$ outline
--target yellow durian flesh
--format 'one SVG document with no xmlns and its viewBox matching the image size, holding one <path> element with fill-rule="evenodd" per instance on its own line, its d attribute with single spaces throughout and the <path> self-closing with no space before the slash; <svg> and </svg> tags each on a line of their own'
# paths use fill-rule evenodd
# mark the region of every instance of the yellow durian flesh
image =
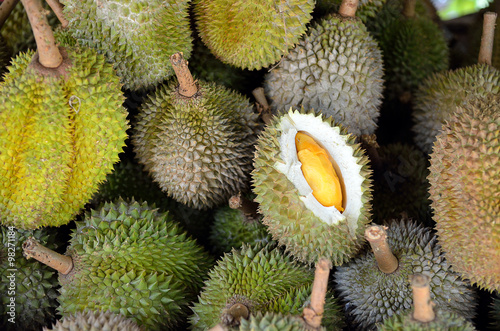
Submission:
<svg viewBox="0 0 500 331">
<path fill-rule="evenodd" d="M 326 207 L 335 206 L 335 208 L 341 212 L 344 211 L 342 204 L 342 190 L 340 182 L 332 163 L 329 159 L 328 153 L 310 136 L 302 132 L 298 132 L 295 137 L 296 148 L 299 161 L 302 163 L 301 169 L 305 179 L 313 191 L 313 195 L 320 204 Z"/>
</svg>

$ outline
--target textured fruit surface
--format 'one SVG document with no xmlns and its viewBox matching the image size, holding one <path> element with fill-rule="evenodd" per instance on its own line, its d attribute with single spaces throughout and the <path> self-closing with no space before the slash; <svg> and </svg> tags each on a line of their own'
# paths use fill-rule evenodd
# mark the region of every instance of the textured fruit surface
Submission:
<svg viewBox="0 0 500 331">
<path fill-rule="evenodd" d="M 275 118 L 271 124 L 265 128 L 258 141 L 252 176 L 253 180 L 253 188 L 260 211 L 264 216 L 263 222 L 267 227 L 273 238 L 297 259 L 304 262 L 314 264 L 321 256 L 330 259 L 334 265 L 339 265 L 347 261 L 357 253 L 361 245 L 364 225 L 370 222 L 371 178 L 371 170 L 368 165 L 368 158 L 355 142 L 354 137 L 348 134 L 341 128 L 335 125 L 331 118 L 324 119 L 321 115 L 290 110 L 289 113 Z M 311 187 L 307 183 L 300 168 L 301 164 L 296 157 L 295 134 L 300 131 L 305 131 L 327 150 L 330 157 L 335 161 L 339 168 L 336 172 L 341 182 L 344 198 L 342 206 L 345 210 L 341 213 L 334 207 L 325 207 L 314 198 Z"/>
<path fill-rule="evenodd" d="M 128 1 L 107 1 L 99 2 L 92 0 L 61 0 L 64 7 L 64 15 L 69 21 L 68 28 L 74 37 L 79 40 L 82 44 L 99 50 L 114 66 L 125 87 L 132 90 L 151 88 L 174 74 L 169 58 L 173 54 L 177 52 L 183 52 L 185 58 L 189 58 L 192 48 L 192 39 L 189 24 L 188 12 L 189 0 L 150 0 Z"/>
<path fill-rule="evenodd" d="M 377 329 L 381 331 L 423 331 L 427 330 L 432 331 L 472 331 L 476 330 L 472 323 L 461 316 L 448 311 L 441 311 L 437 309 L 435 320 L 424 323 L 417 321 L 412 317 L 413 309 L 393 316 L 385 320 Z"/>
<path fill-rule="evenodd" d="M 298 42 L 299 37 L 305 33 L 307 23 L 312 19 L 311 13 L 316 2 L 311 0 L 294 0 L 277 2 L 272 0 L 258 0 L 254 1 L 238 0 L 193 0 L 197 30 L 202 40 L 216 57 L 222 61 L 236 67 L 251 70 L 266 67 L 280 60 L 283 55 Z"/>
<path fill-rule="evenodd" d="M 452 271 L 439 247 L 436 236 L 432 234 L 431 229 L 418 225 L 414 222 L 403 219 L 389 221 L 387 232 L 387 242 L 392 252 L 398 261 L 400 267 L 390 274 L 386 274 L 379 270 L 374 254 L 370 251 L 343 266 L 338 267 L 334 275 L 337 289 L 344 301 L 351 306 L 350 314 L 354 315 L 354 322 L 362 329 L 372 328 L 383 320 L 412 307 L 413 295 L 408 276 L 418 273 L 425 273 L 431 278 L 430 282 L 431 298 L 441 310 L 456 313 L 469 319 L 473 318 L 475 313 L 475 295 L 473 290 L 469 287 L 467 282 L 461 280 L 460 275 Z"/>
<path fill-rule="evenodd" d="M 27 260 L 22 253 L 22 244 L 28 237 L 32 236 L 44 245 L 52 249 L 56 249 L 55 231 L 51 229 L 40 229 L 29 231 L 19 230 L 12 227 L 0 226 L 0 273 L 1 277 L 0 288 L 0 330 L 15 331 L 22 330 L 31 331 L 40 330 L 41 327 L 53 322 L 56 317 L 56 308 L 58 304 L 56 300 L 58 295 L 57 290 L 58 284 L 56 271 L 44 265 L 33 259 Z"/>
<path fill-rule="evenodd" d="M 123 315 L 150 329 L 174 329 L 177 322 L 186 314 L 187 306 L 199 291 L 206 273 L 211 265 L 211 259 L 203 249 L 171 220 L 168 213 L 161 213 L 144 203 L 119 201 L 112 203 L 107 203 L 100 209 L 87 213 L 84 220 L 76 223 L 67 253 L 73 258 L 74 268 L 68 275 L 58 275 L 62 286 L 59 299 L 61 305 L 59 309 L 63 316 L 85 309 L 94 310 L 109 310 Z"/>
<path fill-rule="evenodd" d="M 498 222 L 500 215 L 500 199 L 499 195 L 500 179 L 499 169 L 500 141 L 500 94 L 469 102 L 458 108 L 445 124 L 433 147 L 429 177 L 431 205 L 434 211 L 438 238 L 448 260 L 454 269 L 479 287 L 491 291 L 500 289 L 500 226 Z"/>
<path fill-rule="evenodd" d="M 109 311 L 104 312 L 98 311 L 87 311 L 81 312 L 80 311 L 65 317 L 60 320 L 50 328 L 44 328 L 44 331 L 94 331 L 101 330 L 105 331 L 109 330 L 124 331 L 141 331 L 142 329 L 133 321 L 124 317 L 123 315 L 113 313 Z"/>
<path fill-rule="evenodd" d="M 226 203 L 230 197 L 247 188 L 258 124 L 257 119 L 249 100 L 240 94 L 215 83 L 199 81 L 199 92 L 191 98 L 182 97 L 177 90 L 178 84 L 175 79 L 161 86 L 141 106 L 132 140 L 137 157 L 161 188 L 177 201 L 198 209 L 207 209 Z"/>
<path fill-rule="evenodd" d="M 266 313 L 264 314 L 251 315 L 248 319 L 243 319 L 239 328 L 237 329 L 240 331 L 265 331 L 276 330 L 299 331 L 306 331 L 307 329 L 304 320 L 298 316 L 293 316 L 281 314 Z M 327 330 L 324 328 L 322 328 L 318 330 Z"/>
<path fill-rule="evenodd" d="M 361 21 L 355 18 L 346 18 L 336 15 L 329 15 L 312 26 L 296 47 L 291 50 L 281 61 L 279 65 L 265 76 L 264 85 L 266 95 L 269 99 L 272 110 L 276 113 L 285 113 L 290 108 L 298 108 L 302 105 L 306 109 L 313 109 L 322 113 L 326 116 L 332 116 L 335 121 L 345 127 L 349 133 L 357 135 L 374 133 L 379 115 L 379 107 L 382 101 L 383 81 L 383 68 L 382 55 L 377 43 L 370 35 Z"/>
<path fill-rule="evenodd" d="M 72 64 L 65 75 L 57 77 L 43 76 L 29 65 L 34 52 L 20 54 L 13 62 L 0 85 L 0 177 L 0 222 L 6 225 L 13 225 L 22 229 L 34 229 L 44 225 L 57 226 L 68 223 L 90 199 L 100 183 L 111 170 L 124 146 L 128 127 L 119 80 L 110 64 L 106 63 L 104 57 L 92 49 L 67 48 L 67 58 Z"/>
</svg>

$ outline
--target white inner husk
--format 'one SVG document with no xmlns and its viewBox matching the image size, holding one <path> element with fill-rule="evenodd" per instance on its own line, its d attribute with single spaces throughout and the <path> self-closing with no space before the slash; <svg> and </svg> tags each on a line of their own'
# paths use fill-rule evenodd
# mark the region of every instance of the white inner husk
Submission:
<svg viewBox="0 0 500 331">
<path fill-rule="evenodd" d="M 347 135 L 341 135 L 339 127 L 332 127 L 327 123 L 323 122 L 320 117 L 290 111 L 287 115 L 283 116 L 279 125 L 279 129 L 282 133 L 279 139 L 282 162 L 276 162 L 274 167 L 289 179 L 297 189 L 305 206 L 324 222 L 333 226 L 346 218 L 350 229 L 353 233 L 357 227 L 357 221 L 360 215 L 362 207 L 362 185 L 364 178 L 360 175 L 361 165 L 357 164 L 356 159 L 353 155 L 354 149 L 347 144 Z M 297 131 L 303 131 L 312 137 L 326 149 L 331 158 L 335 161 L 337 174 L 342 184 L 344 213 L 339 212 L 334 206 L 326 207 L 320 204 L 312 194 L 312 190 L 303 175 L 301 168 L 301 163 L 298 159 L 296 149 L 295 138 Z"/>
</svg>

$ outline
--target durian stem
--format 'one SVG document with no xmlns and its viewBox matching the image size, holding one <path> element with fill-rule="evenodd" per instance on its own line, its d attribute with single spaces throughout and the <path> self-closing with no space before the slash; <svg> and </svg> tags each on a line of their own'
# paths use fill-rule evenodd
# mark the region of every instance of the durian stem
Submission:
<svg viewBox="0 0 500 331">
<path fill-rule="evenodd" d="M 188 67 L 188 62 L 184 59 L 182 51 L 174 54 L 170 57 L 170 61 L 172 65 L 178 80 L 179 84 L 179 93 L 183 96 L 188 98 L 194 96 L 198 91 L 198 87 L 195 80 L 192 76 Z"/>
<path fill-rule="evenodd" d="M 315 275 L 312 290 L 311 297 L 311 301 L 309 307 L 304 308 L 303 313 L 303 317 L 306 323 L 311 327 L 315 329 L 321 327 L 321 321 L 323 316 L 325 300 L 328 284 L 328 279 L 330 270 L 332 267 L 331 261 L 327 259 L 322 258 L 317 262 L 315 271 Z"/>
<path fill-rule="evenodd" d="M 12 11 L 15 7 L 18 4 L 19 0 L 5 0 L 1 3 L 0 8 L 0 30 Z"/>
<path fill-rule="evenodd" d="M 415 17 L 415 12 L 416 0 L 405 0 L 403 5 L 403 9 L 402 13 L 405 18 L 411 18 Z"/>
<path fill-rule="evenodd" d="M 355 17 L 359 1 L 360 0 L 342 0 L 342 2 L 339 9 L 339 14 L 344 17 Z"/>
<path fill-rule="evenodd" d="M 233 209 L 237 209 L 244 213 L 246 217 L 252 220 L 256 220 L 260 217 L 259 216 L 258 210 L 259 204 L 246 198 L 241 196 L 241 192 L 240 192 L 236 195 L 232 196 L 229 200 L 229 207 Z"/>
<path fill-rule="evenodd" d="M 40 244 L 37 240 L 30 236 L 22 245 L 23 251 L 24 256 L 28 259 L 33 258 L 46 265 L 56 270 L 60 273 L 65 275 L 69 273 L 73 268 L 73 264 L 72 259 L 70 256 L 63 255 L 49 249 Z"/>
<path fill-rule="evenodd" d="M 393 255 L 391 250 L 387 242 L 387 236 L 386 231 L 387 227 L 375 225 L 366 228 L 365 233 L 365 237 L 369 242 L 373 252 L 379 268 L 383 273 L 389 274 L 393 272 L 398 268 L 399 264 L 397 258 Z"/>
<path fill-rule="evenodd" d="M 238 326 L 240 323 L 241 318 L 248 319 L 250 313 L 249 312 L 248 308 L 243 304 L 239 303 L 234 303 L 229 309 L 225 310 L 221 316 L 221 320 L 223 324 L 223 325 L 232 326 Z"/>
<path fill-rule="evenodd" d="M 360 136 L 360 138 L 362 146 L 366 151 L 372 163 L 373 168 L 379 170 L 383 169 L 382 168 L 382 162 L 380 156 L 378 152 L 378 148 L 380 147 L 377 142 L 377 139 L 375 134 L 364 134 Z"/>
<path fill-rule="evenodd" d="M 51 8 L 56 16 L 60 22 L 62 28 L 66 28 L 68 26 L 69 22 L 64 16 L 63 11 L 63 7 L 61 3 L 57 0 L 45 0 L 47 3 Z"/>
<path fill-rule="evenodd" d="M 252 91 L 252 93 L 256 100 L 257 104 L 257 108 L 260 115 L 263 121 L 268 126 L 271 122 L 271 110 L 264 92 L 264 88 L 260 87 L 258 87 Z"/>
<path fill-rule="evenodd" d="M 47 68 L 56 68 L 62 63 L 63 58 L 56 44 L 52 29 L 51 28 L 46 17 L 47 11 L 43 8 L 40 0 L 21 0 L 29 19 L 35 39 L 39 56 L 39 61 L 41 65 Z"/>
<path fill-rule="evenodd" d="M 431 300 L 430 291 L 430 277 L 426 275 L 420 274 L 414 274 L 416 275 L 410 276 L 410 280 L 413 293 L 413 301 L 414 307 L 413 318 L 418 321 L 425 323 L 435 320 L 435 314 L 433 308 L 434 304 Z"/>
<path fill-rule="evenodd" d="M 495 26 L 497 14 L 493 12 L 487 12 L 484 14 L 483 29 L 481 40 L 480 49 L 478 57 L 478 64 L 487 64 L 491 65 L 492 61 L 493 47 L 494 40 Z"/>
<path fill-rule="evenodd" d="M 224 331 L 228 330 L 221 325 L 222 324 L 218 324 L 216 325 L 207 331 Z"/>
</svg>

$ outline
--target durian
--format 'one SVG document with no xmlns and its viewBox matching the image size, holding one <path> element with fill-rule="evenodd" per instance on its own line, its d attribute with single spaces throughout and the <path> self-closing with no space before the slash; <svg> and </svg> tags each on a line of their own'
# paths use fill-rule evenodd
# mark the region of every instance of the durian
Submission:
<svg viewBox="0 0 500 331">
<path fill-rule="evenodd" d="M 169 58 L 170 54 L 181 50 L 188 59 L 192 49 L 192 40 L 188 14 L 189 0 L 164 0 L 110 1 L 99 2 L 92 0 L 60 0 L 64 7 L 64 14 L 69 22 L 68 29 L 77 40 L 82 44 L 96 49 L 112 62 L 125 88 L 133 90 L 152 88 L 174 74 Z"/>
<path fill-rule="evenodd" d="M 87 310 L 83 312 L 79 311 L 73 314 L 66 316 L 60 320 L 50 328 L 44 327 L 43 331 L 95 331 L 99 330 L 108 331 L 139 331 L 143 330 L 133 320 L 126 318 L 122 315 L 113 313 L 109 311 L 104 312 L 100 311 L 93 311 Z"/>
<path fill-rule="evenodd" d="M 207 209 L 222 205 L 233 195 L 248 188 L 254 145 L 258 128 L 257 116 L 247 98 L 236 92 L 214 83 L 201 81 L 195 82 L 181 53 L 177 53 L 171 56 L 179 78 L 160 86 L 141 106 L 132 140 L 137 157 L 154 179 L 167 194 L 182 203 L 197 209 Z"/>
<path fill-rule="evenodd" d="M 294 0 L 286 1 L 258 0 L 252 1 L 240 0 L 236 1 L 222 0 L 193 0 L 196 27 L 201 39 L 214 55 L 223 62 L 244 69 L 260 69 L 275 63 L 295 45 L 300 37 L 305 33 L 306 25 L 312 18 L 311 14 L 316 2 L 312 0 Z"/>
<path fill-rule="evenodd" d="M 343 11 L 338 14 L 329 15 L 310 27 L 307 33 L 282 61 L 266 75 L 264 81 L 264 88 L 274 114 L 284 113 L 290 108 L 298 108 L 302 106 L 306 109 L 313 109 L 327 116 L 332 116 L 335 121 L 345 127 L 349 133 L 357 135 L 374 133 L 379 115 L 379 108 L 382 102 L 383 82 L 383 64 L 381 51 L 376 41 L 372 38 L 359 18 L 354 17 L 352 12 Z"/>
<path fill-rule="evenodd" d="M 452 268 L 476 285 L 489 291 L 500 290 L 500 228 L 498 221 L 500 214 L 499 188 L 500 184 L 499 166 L 500 144 L 500 93 L 481 99 L 471 101 L 456 108 L 443 127 L 434 144 L 430 162 L 430 173 L 428 178 L 430 183 L 430 196 L 439 242 Z"/>
<path fill-rule="evenodd" d="M 412 293 L 408 281 L 408 277 L 416 273 L 425 273 L 431 278 L 430 285 L 436 303 L 442 310 L 457 313 L 469 319 L 473 318 L 475 313 L 475 292 L 469 287 L 467 282 L 461 280 L 460 275 L 452 271 L 438 245 L 436 236 L 431 234 L 431 228 L 426 228 L 411 221 L 404 219 L 389 221 L 387 232 L 383 226 L 372 226 L 367 228 L 366 235 L 374 252 L 369 251 L 346 264 L 338 267 L 335 273 L 336 288 L 344 302 L 350 306 L 349 312 L 354 318 L 354 323 L 362 330 L 373 329 L 376 324 L 411 307 L 412 299 Z"/>
<path fill-rule="evenodd" d="M 59 279 L 61 285 L 58 310 L 64 316 L 87 309 L 92 310 L 108 310 L 132 319 L 140 325 L 148 329 L 174 329 L 181 319 L 187 312 L 187 306 L 199 291 L 206 273 L 211 265 L 211 259 L 203 249 L 172 221 L 168 213 L 160 213 L 155 209 L 150 208 L 147 203 L 129 202 L 119 200 L 114 203 L 106 203 L 100 210 L 92 210 L 86 214 L 84 220 L 76 222 L 66 255 L 50 258 L 60 264 Z M 28 240 L 23 245 L 25 256 L 39 259 L 45 255 L 38 252 L 41 248 L 34 240 Z"/>
<path fill-rule="evenodd" d="M 361 245 L 364 225 L 370 222 L 371 172 L 367 157 L 351 135 L 347 134 L 344 129 L 335 125 L 332 119 L 302 111 L 290 110 L 287 114 L 274 118 L 271 124 L 266 127 L 258 139 L 252 175 L 254 192 L 257 196 L 255 200 L 260 204 L 259 210 L 264 216 L 263 222 L 267 227 L 273 238 L 297 259 L 307 263 L 313 263 L 322 257 L 330 259 L 334 265 L 341 265 L 357 254 Z M 297 153 L 295 139 L 297 132 L 302 132 L 310 136 L 320 146 L 324 148 L 340 182 L 342 200 L 341 211 L 334 206 L 325 207 L 314 197 L 313 192 L 303 175 Z"/>
</svg>

